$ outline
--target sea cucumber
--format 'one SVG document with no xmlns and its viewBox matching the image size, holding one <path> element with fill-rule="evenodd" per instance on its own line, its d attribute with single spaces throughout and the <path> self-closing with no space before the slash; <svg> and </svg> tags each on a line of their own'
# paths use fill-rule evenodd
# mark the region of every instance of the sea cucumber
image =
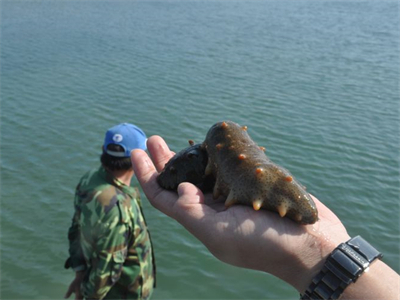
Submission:
<svg viewBox="0 0 400 300">
<path fill-rule="evenodd" d="M 314 202 L 311 197 L 289 171 L 274 163 L 264 154 L 265 148 L 258 146 L 251 138 L 247 132 L 247 127 L 239 125 L 231 121 L 225 121 L 214 124 L 209 130 L 203 143 L 196 145 L 192 144 L 189 148 L 183 150 L 170 160 L 158 177 L 158 183 L 165 189 L 176 189 L 179 183 L 186 181 L 196 184 L 204 191 L 213 186 L 213 198 L 226 197 L 225 204 L 226 208 L 236 204 L 251 205 L 255 210 L 264 209 L 278 212 L 281 217 L 287 217 L 301 224 L 314 224 L 318 219 L 318 213 Z"/>
<path fill-rule="evenodd" d="M 206 176 L 205 171 L 208 159 L 208 156 L 206 151 L 202 144 L 196 144 L 191 140 L 189 140 L 190 146 L 182 150 L 170 159 L 162 171 L 157 178 L 159 184 L 165 189 L 172 190 L 176 190 L 179 184 L 183 182 L 189 182 L 194 184 L 200 188 L 204 193 L 212 191 L 215 183 L 215 180 L 212 175 Z"/>
</svg>

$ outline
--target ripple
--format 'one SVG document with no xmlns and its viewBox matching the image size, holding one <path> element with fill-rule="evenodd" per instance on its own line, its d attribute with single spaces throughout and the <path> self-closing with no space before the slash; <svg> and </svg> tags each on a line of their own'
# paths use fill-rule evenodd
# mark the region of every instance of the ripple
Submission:
<svg viewBox="0 0 400 300">
<path fill-rule="evenodd" d="M 399 147 L 398 44 L 398 4 L 393 1 L 332 2 L 320 1 L 255 1 L 209 1 L 124 1 L 95 3 L 90 1 L 48 1 L 41 3 L 34 1 L 7 1 L 3 3 L 1 62 L 1 200 L 2 298 L 25 299 L 59 299 L 72 279 L 72 273 L 61 270 L 67 254 L 67 230 L 71 221 L 74 187 L 84 171 L 98 165 L 104 130 L 119 122 L 132 122 L 143 128 L 147 135 L 160 134 L 175 152 L 187 146 L 188 138 L 200 143 L 213 123 L 228 119 L 247 126 L 254 140 L 267 148 L 267 156 L 290 171 L 341 218 L 352 235 L 361 234 L 385 254 L 385 259 L 398 273 L 399 211 Z M 229 299 L 294 298 L 296 293 L 285 284 L 271 276 L 222 264 L 178 224 L 157 211 L 144 201 L 146 216 L 153 235 L 160 277 L 154 299 Z M 13 284 L 19 282 L 18 290 Z"/>
</svg>

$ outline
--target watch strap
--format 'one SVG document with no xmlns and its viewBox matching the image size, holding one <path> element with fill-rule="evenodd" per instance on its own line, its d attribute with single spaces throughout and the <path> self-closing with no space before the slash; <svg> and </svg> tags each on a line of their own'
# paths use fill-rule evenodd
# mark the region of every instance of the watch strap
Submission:
<svg viewBox="0 0 400 300">
<path fill-rule="evenodd" d="M 301 297 L 302 300 L 315 299 L 338 299 L 348 285 L 356 281 L 375 259 L 382 258 L 382 254 L 360 236 L 356 236 L 345 243 L 340 244 L 328 257 L 322 269 L 313 279 L 310 285 L 306 291 Z"/>
</svg>

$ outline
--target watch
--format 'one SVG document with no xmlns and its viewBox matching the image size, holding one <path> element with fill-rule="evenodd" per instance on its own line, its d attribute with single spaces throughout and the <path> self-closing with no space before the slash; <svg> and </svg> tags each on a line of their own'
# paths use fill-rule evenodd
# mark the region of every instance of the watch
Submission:
<svg viewBox="0 0 400 300">
<path fill-rule="evenodd" d="M 305 292 L 300 298 L 301 300 L 318 299 L 338 299 L 348 285 L 357 281 L 357 280 L 375 259 L 380 259 L 384 256 L 360 236 L 356 236 L 345 243 L 340 244 L 328 257 L 322 269 L 313 279 L 310 285 Z"/>
</svg>

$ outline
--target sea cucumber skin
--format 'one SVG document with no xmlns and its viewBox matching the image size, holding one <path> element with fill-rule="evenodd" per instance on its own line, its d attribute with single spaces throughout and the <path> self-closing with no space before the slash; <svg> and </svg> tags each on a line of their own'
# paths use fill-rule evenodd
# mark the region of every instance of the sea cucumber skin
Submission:
<svg viewBox="0 0 400 300">
<path fill-rule="evenodd" d="M 263 149 L 258 146 L 250 137 L 247 132 L 247 128 L 230 121 L 216 123 L 210 129 L 203 144 L 208 154 L 208 161 L 205 174 L 213 174 L 216 180 L 213 192 L 214 199 L 220 196 L 227 197 L 225 205 L 230 206 L 237 203 L 251 205 L 257 210 L 263 208 L 277 212 L 282 216 L 288 217 L 301 224 L 312 224 L 319 220 L 315 204 L 310 196 L 289 171 L 272 162 L 265 154 Z"/>
<path fill-rule="evenodd" d="M 165 189 L 172 190 L 176 190 L 179 184 L 183 182 L 189 182 L 194 184 L 200 188 L 204 193 L 212 191 L 215 180 L 212 175 L 206 176 L 205 173 L 205 169 L 207 164 L 208 156 L 202 144 L 190 144 L 190 146 L 182 150 L 169 160 L 162 171 L 157 178 L 159 185 Z"/>
</svg>

